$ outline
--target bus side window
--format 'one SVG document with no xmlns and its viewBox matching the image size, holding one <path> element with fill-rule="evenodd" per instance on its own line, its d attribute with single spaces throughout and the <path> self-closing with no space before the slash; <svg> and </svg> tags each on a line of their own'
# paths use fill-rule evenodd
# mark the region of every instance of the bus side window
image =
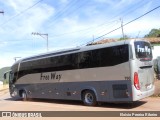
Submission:
<svg viewBox="0 0 160 120">
<path fill-rule="evenodd" d="M 75 53 L 71 55 L 71 59 L 70 63 L 71 61 L 71 66 L 76 69 L 80 68 L 79 67 L 78 59 L 78 55 L 79 54 Z"/>
<path fill-rule="evenodd" d="M 91 55 L 91 51 L 89 51 L 85 52 L 79 53 L 78 57 L 79 61 L 79 67 L 80 69 L 85 68 L 91 67 L 91 58 L 92 60 Z"/>
</svg>

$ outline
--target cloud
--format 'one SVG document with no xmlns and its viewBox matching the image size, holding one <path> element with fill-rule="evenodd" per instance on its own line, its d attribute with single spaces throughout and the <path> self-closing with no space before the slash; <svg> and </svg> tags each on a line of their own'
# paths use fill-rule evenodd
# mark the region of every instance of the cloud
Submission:
<svg viewBox="0 0 160 120">
<path fill-rule="evenodd" d="M 110 6 L 114 5 L 115 1 L 111 0 L 93 0 L 98 3 L 106 4 Z"/>
<path fill-rule="evenodd" d="M 1 68 L 8 66 L 10 66 L 14 63 L 14 59 L 10 57 L 6 56 L 6 57 L 1 58 L 0 67 Z"/>
<path fill-rule="evenodd" d="M 3 47 L 9 43 L 4 41 L 3 43 L 3 41 L 1 42 L 0 43 L 0 47 Z"/>
<path fill-rule="evenodd" d="M 26 8 L 27 8 L 35 3 L 35 1 L 31 0 L 23 1 L 22 3 L 22 0 L 16 0 L 16 2 L 12 0 L 8 0 L 8 7 L 11 7 L 13 9 L 14 13 L 16 13 L 14 18 L 10 17 L 9 15 L 7 16 L 8 20 L 11 19 L 7 24 L 3 27 L 5 31 L 8 35 L 9 32 L 11 35 L 15 35 L 19 38 L 21 38 L 28 34 L 28 32 L 32 31 L 43 30 L 43 25 L 54 13 L 54 8 L 46 4 L 39 3 L 38 5 L 33 8 L 26 11 L 25 12 Z M 24 11 L 22 15 L 20 15 L 16 16 L 20 11 Z M 19 12 L 17 12 L 18 10 Z"/>
<path fill-rule="evenodd" d="M 55 12 L 55 8 L 45 3 L 40 3 L 36 5 L 36 6 L 32 8 L 27 10 L 27 8 L 28 8 L 37 2 L 38 1 L 32 0 L 23 1 L 21 0 L 4 0 L 6 1 L 1 1 L 5 8 L 4 23 L 1 24 L 0 31 L 1 38 L 0 39 L 0 47 L 1 45 L 0 51 L 4 53 L 5 55 L 1 60 L 0 68 L 4 66 L 9 65 L 13 64 L 13 57 L 17 56 L 24 57 L 39 53 L 44 51 L 43 47 L 39 46 L 39 42 L 36 46 L 34 42 L 30 41 L 31 37 L 33 40 L 33 36 L 31 36 L 31 32 L 34 32 L 45 31 L 44 25 L 46 24 L 46 23 Z M 33 51 L 34 48 L 35 50 L 35 47 L 40 47 L 40 50 L 37 50 Z M 22 12 L 24 13 L 22 14 L 18 14 Z"/>
<path fill-rule="evenodd" d="M 28 7 L 32 5 L 32 3 L 33 5 L 35 1 L 31 0 L 24 1 L 20 0 L 13 0 L 15 1 L 11 0 L 6 0 L 5 4 L 7 1 L 7 5 L 11 7 L 14 11 L 16 13 L 18 13 L 23 10 L 28 6 Z"/>
<path fill-rule="evenodd" d="M 62 4 L 65 4 L 69 2 L 69 0 L 60 0 L 61 5 Z"/>
<path fill-rule="evenodd" d="M 46 40 L 39 36 L 32 36 L 31 34 L 32 32 L 49 33 L 49 50 L 63 49 L 69 47 L 77 46 L 88 42 L 89 41 L 93 40 L 93 36 L 95 38 L 105 34 L 111 31 L 116 28 L 120 27 L 121 24 L 119 18 L 123 16 L 124 24 L 147 11 L 152 7 L 154 9 L 153 2 L 155 1 L 149 2 L 138 0 L 109 0 L 77 1 L 71 2 L 70 0 L 48 1 L 44 0 L 32 8 L 26 11 L 23 11 L 37 2 L 39 0 L 29 0 L 25 1 L 21 0 L 4 0 L 0 2 L 4 9 L 5 13 L 0 22 L 5 25 L 0 26 L 0 36 L 1 34 L 0 43 L 0 51 L 7 55 L 3 58 L 3 61 L 8 60 L 9 63 L 14 62 L 13 58 L 16 56 L 24 57 L 39 53 L 46 52 Z M 159 23 L 159 19 L 157 16 L 157 11 L 144 17 L 124 27 L 124 33 L 130 36 L 136 36 L 140 30 L 141 31 L 140 35 L 143 35 L 153 28 L 160 28 Z M 117 38 L 122 36 L 121 28 L 118 30 L 103 37 L 108 37 Z M 56 16 L 60 11 L 65 13 L 54 20 Z M 2 66 L 8 64 L 5 61 L 5 64 L 1 64 Z M 19 15 L 22 11 L 24 13 Z"/>
<path fill-rule="evenodd" d="M 160 28 L 160 25 L 158 23 L 159 19 L 155 19 L 154 17 L 150 18 L 152 17 L 143 17 L 145 18 L 138 19 L 138 20 L 131 23 L 123 27 L 124 33 L 124 34 L 134 38 L 137 37 L 137 36 L 140 31 L 140 36 L 138 37 L 144 37 L 145 34 L 146 36 L 147 32 L 148 34 L 150 30 L 154 28 Z M 122 34 L 122 32 L 120 28 L 119 30 L 117 30 L 114 32 L 108 35 L 108 36 L 112 37 L 115 36 L 120 37 Z M 121 25 L 114 27 L 116 28 L 121 27 L 119 26 Z M 151 23 L 152 20 L 152 25 Z"/>
</svg>

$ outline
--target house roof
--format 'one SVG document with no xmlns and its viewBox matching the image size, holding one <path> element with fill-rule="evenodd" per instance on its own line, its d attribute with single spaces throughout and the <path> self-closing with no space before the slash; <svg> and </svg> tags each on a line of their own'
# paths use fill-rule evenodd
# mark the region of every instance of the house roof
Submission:
<svg viewBox="0 0 160 120">
<path fill-rule="evenodd" d="M 89 45 L 104 44 L 105 43 L 115 42 L 119 40 L 117 39 L 104 39 L 102 40 L 88 44 Z"/>
<path fill-rule="evenodd" d="M 102 40 L 88 44 L 89 45 L 103 44 L 106 43 L 115 42 L 119 40 L 117 39 L 104 39 Z M 157 44 L 160 43 L 160 37 L 156 37 L 158 38 L 142 38 L 140 39 L 146 40 L 153 44 Z"/>
</svg>

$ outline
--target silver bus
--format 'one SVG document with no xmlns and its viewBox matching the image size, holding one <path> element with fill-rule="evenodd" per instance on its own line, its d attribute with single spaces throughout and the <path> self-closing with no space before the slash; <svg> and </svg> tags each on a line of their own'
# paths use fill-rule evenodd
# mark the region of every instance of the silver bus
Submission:
<svg viewBox="0 0 160 120">
<path fill-rule="evenodd" d="M 152 56 L 152 51 L 150 43 L 144 40 L 124 40 L 126 41 L 121 41 L 103 44 L 98 45 L 84 46 L 85 47 L 64 50 L 38 55 L 22 59 L 16 62 L 11 68 L 9 82 L 10 95 L 13 97 L 20 97 L 26 100 L 29 98 L 60 99 L 65 100 L 78 100 L 83 101 L 84 105 L 93 106 L 100 102 L 131 102 L 139 100 L 152 95 L 154 92 L 155 87 L 154 84 L 154 74 Z M 5 73 L 4 77 L 7 75 Z"/>
</svg>

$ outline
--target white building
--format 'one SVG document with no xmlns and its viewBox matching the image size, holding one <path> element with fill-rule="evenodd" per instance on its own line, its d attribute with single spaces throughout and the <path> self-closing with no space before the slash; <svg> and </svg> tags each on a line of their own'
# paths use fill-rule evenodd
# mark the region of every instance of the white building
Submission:
<svg viewBox="0 0 160 120">
<path fill-rule="evenodd" d="M 153 55 L 153 59 L 156 59 L 159 55 L 160 57 L 160 46 L 154 46 L 153 51 L 152 49 Z"/>
<path fill-rule="evenodd" d="M 3 83 L 4 82 L 0 81 L 0 90 L 3 89 Z"/>
<path fill-rule="evenodd" d="M 3 83 L 4 82 L 0 81 L 0 85 L 3 85 Z"/>
</svg>

